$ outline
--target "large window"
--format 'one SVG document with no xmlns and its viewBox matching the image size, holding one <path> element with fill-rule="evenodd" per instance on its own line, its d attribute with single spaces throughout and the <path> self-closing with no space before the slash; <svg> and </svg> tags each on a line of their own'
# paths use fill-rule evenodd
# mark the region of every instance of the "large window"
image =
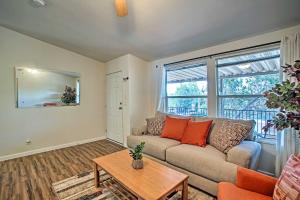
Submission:
<svg viewBox="0 0 300 200">
<path fill-rule="evenodd" d="M 255 132 L 259 137 L 268 138 L 275 138 L 276 134 L 276 129 L 271 129 L 265 134 L 262 129 L 276 114 L 278 110 L 268 109 L 265 104 L 264 92 L 270 89 L 277 83 L 281 82 L 280 71 L 280 51 L 278 45 L 270 45 L 258 49 L 249 51 L 245 53 L 239 53 L 228 56 L 218 57 L 211 56 L 206 58 L 205 61 L 198 59 L 193 59 L 186 61 L 165 65 L 166 75 L 165 87 L 166 97 L 163 106 L 168 113 L 172 114 L 190 116 L 207 116 L 207 115 L 235 119 L 256 120 Z"/>
<path fill-rule="evenodd" d="M 166 102 L 167 112 L 171 114 L 191 116 L 207 116 L 207 67 L 205 63 L 201 62 L 181 64 L 180 66 L 166 66 L 166 95 L 167 93 Z"/>
<path fill-rule="evenodd" d="M 237 119 L 252 119 L 256 121 L 256 131 L 260 137 L 274 137 L 276 133 L 274 129 L 270 130 L 266 135 L 262 130 L 262 127 L 275 116 L 277 110 L 270 110 L 265 105 L 265 99 L 263 96 L 264 91 L 271 89 L 276 83 L 280 82 L 280 75 L 279 71 L 280 67 L 280 53 L 279 49 L 272 49 L 264 51 L 224 58 L 216 59 L 217 68 L 218 90 L 218 115 L 222 117 Z"/>
</svg>

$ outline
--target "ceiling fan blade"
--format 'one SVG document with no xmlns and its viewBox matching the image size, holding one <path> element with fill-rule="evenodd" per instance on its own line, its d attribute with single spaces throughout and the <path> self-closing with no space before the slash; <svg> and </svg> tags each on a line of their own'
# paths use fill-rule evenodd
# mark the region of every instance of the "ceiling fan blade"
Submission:
<svg viewBox="0 0 300 200">
<path fill-rule="evenodd" d="M 129 15 L 128 14 L 128 10 L 126 0 L 115 0 L 115 6 L 117 14 L 117 15 L 121 17 Z"/>
</svg>

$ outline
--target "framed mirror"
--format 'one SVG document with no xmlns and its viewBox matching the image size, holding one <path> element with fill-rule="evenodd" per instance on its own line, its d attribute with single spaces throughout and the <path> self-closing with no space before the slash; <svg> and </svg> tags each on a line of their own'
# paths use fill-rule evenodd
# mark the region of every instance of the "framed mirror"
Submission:
<svg viewBox="0 0 300 200">
<path fill-rule="evenodd" d="M 75 106 L 80 104 L 80 73 L 49 70 L 41 69 L 37 68 L 21 67 L 16 67 L 15 70 L 16 92 L 16 102 L 17 108 L 39 107 L 62 106 Z"/>
</svg>

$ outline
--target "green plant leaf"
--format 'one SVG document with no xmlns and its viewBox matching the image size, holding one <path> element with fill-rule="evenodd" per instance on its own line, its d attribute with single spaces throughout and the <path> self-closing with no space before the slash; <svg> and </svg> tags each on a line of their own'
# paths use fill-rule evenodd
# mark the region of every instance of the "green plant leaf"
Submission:
<svg viewBox="0 0 300 200">
<path fill-rule="evenodd" d="M 299 130 L 300 126 L 300 67 L 300 60 L 296 60 L 294 65 L 290 65 L 282 66 L 283 70 L 288 76 L 292 78 L 292 77 L 296 78 L 299 82 L 284 81 L 280 84 L 276 84 L 271 90 L 265 92 L 264 95 L 266 98 L 266 107 L 274 109 L 279 108 L 280 110 L 270 123 L 269 121 L 266 126 L 262 129 L 267 132 L 271 127 L 275 127 L 278 130 L 282 130 L 289 127 L 296 128 L 294 129 Z"/>
</svg>

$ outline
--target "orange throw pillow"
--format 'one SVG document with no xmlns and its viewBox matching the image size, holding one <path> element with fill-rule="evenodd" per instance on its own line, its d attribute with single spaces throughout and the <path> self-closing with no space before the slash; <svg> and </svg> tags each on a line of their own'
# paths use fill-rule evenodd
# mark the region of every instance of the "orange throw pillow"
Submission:
<svg viewBox="0 0 300 200">
<path fill-rule="evenodd" d="M 189 118 L 174 118 L 167 116 L 166 117 L 165 124 L 162 132 L 161 137 L 166 138 L 174 139 L 177 140 L 181 140 L 182 137 L 189 121 L 191 119 Z"/>
<path fill-rule="evenodd" d="M 206 142 L 208 135 L 210 127 L 213 121 L 211 120 L 207 121 L 195 122 L 190 120 L 188 123 L 187 127 L 182 138 L 181 143 L 186 144 L 197 145 L 203 147 L 207 146 L 206 145 Z"/>
</svg>

